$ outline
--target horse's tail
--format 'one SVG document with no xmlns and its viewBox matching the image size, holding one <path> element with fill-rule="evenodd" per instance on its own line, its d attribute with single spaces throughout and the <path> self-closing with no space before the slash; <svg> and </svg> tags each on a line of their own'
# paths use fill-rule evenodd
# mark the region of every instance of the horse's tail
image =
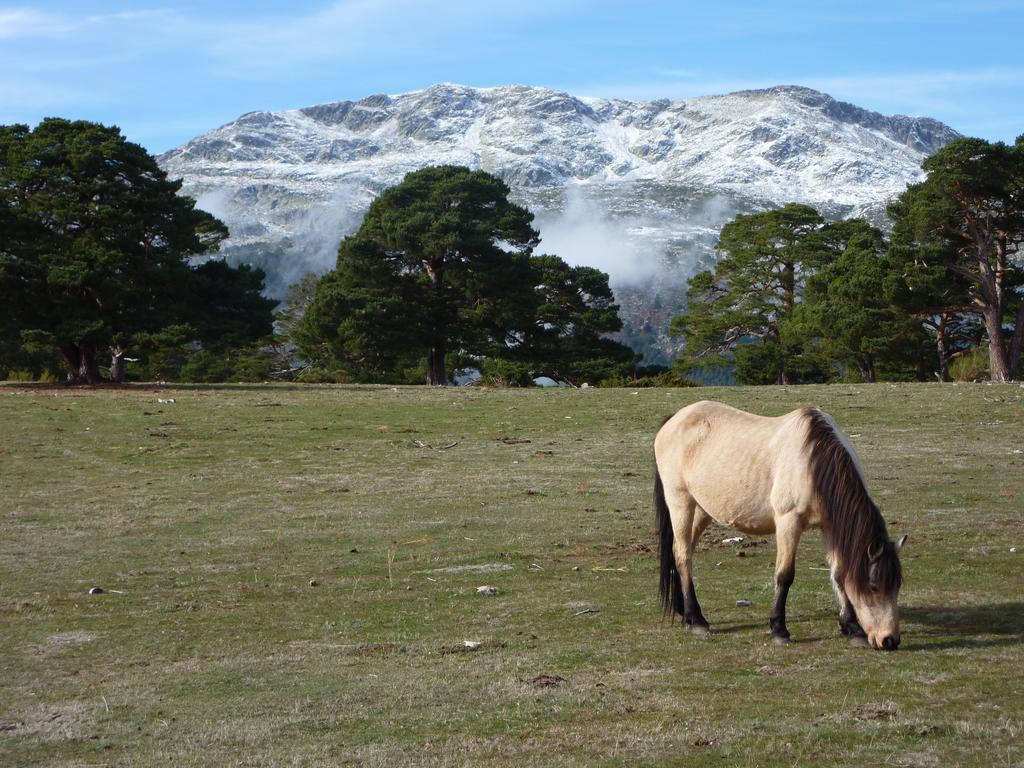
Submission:
<svg viewBox="0 0 1024 768">
<path fill-rule="evenodd" d="M 654 502 L 656 517 L 656 525 L 659 535 L 660 563 L 660 579 L 659 590 L 664 614 L 684 614 L 682 584 L 676 565 L 673 549 L 674 537 L 670 513 L 665 497 L 663 484 L 657 466 L 655 466 L 654 483 Z"/>
</svg>

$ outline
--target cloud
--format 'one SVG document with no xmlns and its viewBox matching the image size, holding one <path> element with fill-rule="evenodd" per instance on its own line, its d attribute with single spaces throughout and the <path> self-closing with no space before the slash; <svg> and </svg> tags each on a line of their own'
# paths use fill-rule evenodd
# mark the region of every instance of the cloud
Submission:
<svg viewBox="0 0 1024 768">
<path fill-rule="evenodd" d="M 102 102 L 106 96 L 79 87 L 63 86 L 47 80 L 19 78 L 4 80 L 0 75 L 0 120 L 9 121 L 24 122 L 24 113 L 29 110 L 33 111 L 51 109 L 59 105 L 78 105 Z"/>
<path fill-rule="evenodd" d="M 72 26 L 66 18 L 57 15 L 41 13 L 31 9 L 0 9 L 0 39 L 14 39 L 47 37 L 66 33 Z"/>
<path fill-rule="evenodd" d="M 230 64 L 232 69 L 240 72 L 248 70 L 261 72 L 279 67 L 283 64 L 289 65 L 330 58 L 347 58 L 369 45 L 379 45 L 381 41 L 378 28 L 414 9 L 415 5 L 411 0 L 349 0 L 336 3 L 321 11 L 302 16 L 276 17 L 261 17 L 232 23 L 231 33 L 210 44 L 210 53 Z"/>
<path fill-rule="evenodd" d="M 226 187 L 210 189 L 197 194 L 196 207 L 212 214 L 227 224 L 232 235 L 222 248 L 223 255 L 232 263 L 254 261 L 267 270 L 266 294 L 275 298 L 282 298 L 290 285 L 311 272 L 321 274 L 335 267 L 339 244 L 344 237 L 356 231 L 361 223 L 371 196 L 362 186 L 354 183 L 342 183 L 333 190 L 329 198 L 293 208 L 287 221 L 288 239 L 282 242 L 266 206 L 275 208 L 279 199 L 270 194 L 254 202 L 245 189 Z"/>
<path fill-rule="evenodd" d="M 125 24 L 139 24 L 152 25 L 155 31 L 170 18 L 176 16 L 176 12 L 170 9 L 153 9 L 82 16 L 68 13 L 43 13 L 33 9 L 21 8 L 0 9 L 0 39 L 22 39 L 68 37 L 82 37 L 87 34 L 98 34 L 105 28 L 114 33 Z"/>
<path fill-rule="evenodd" d="M 538 215 L 537 225 L 541 235 L 541 242 L 536 252 L 557 255 L 571 265 L 585 265 L 595 267 L 609 274 L 611 283 L 619 285 L 635 285 L 650 279 L 659 271 L 663 257 L 663 250 L 658 244 L 646 242 L 634 233 L 644 231 L 644 221 L 637 217 L 611 217 L 600 203 L 591 199 L 577 186 L 568 186 L 564 208 L 560 213 Z"/>
<path fill-rule="evenodd" d="M 314 63 L 392 57 L 396 60 L 409 61 L 421 53 L 435 57 L 452 44 L 466 50 L 482 44 L 482 36 L 501 35 L 517 22 L 551 14 L 580 4 L 579 0 L 521 0 L 515 3 L 481 3 L 475 0 L 342 0 L 310 14 L 283 16 L 261 16 L 245 21 L 234 19 L 218 25 L 220 32 L 206 48 L 208 54 L 221 62 L 224 74 L 250 78 L 285 78 L 292 71 Z"/>
</svg>

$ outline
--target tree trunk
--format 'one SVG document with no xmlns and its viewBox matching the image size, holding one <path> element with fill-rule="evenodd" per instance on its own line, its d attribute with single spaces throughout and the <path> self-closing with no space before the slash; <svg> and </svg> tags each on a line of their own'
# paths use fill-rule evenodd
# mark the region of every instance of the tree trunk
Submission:
<svg viewBox="0 0 1024 768">
<path fill-rule="evenodd" d="M 94 350 L 92 348 L 76 344 L 69 344 L 59 347 L 59 351 L 67 369 L 66 378 L 66 383 L 70 385 L 97 384 L 102 381 Z"/>
<path fill-rule="evenodd" d="M 82 383 L 81 377 L 82 362 L 82 358 L 80 350 L 77 345 L 66 345 L 59 347 L 59 353 L 66 367 L 66 373 L 65 382 L 69 385 L 74 385 Z"/>
<path fill-rule="evenodd" d="M 1019 378 L 1021 358 L 1024 353 L 1024 302 L 1022 302 L 1015 316 L 1015 325 L 1010 346 L 1009 360 L 1008 361 L 1011 375 L 1014 379 Z"/>
<path fill-rule="evenodd" d="M 943 316 L 936 328 L 936 342 L 939 366 L 938 376 L 939 382 L 947 382 L 950 380 L 949 367 L 950 357 L 946 332 L 945 316 Z"/>
<path fill-rule="evenodd" d="M 81 375 L 85 383 L 92 385 L 100 383 L 102 379 L 99 371 L 99 367 L 95 350 L 90 347 L 81 347 L 82 359 L 82 364 Z"/>
<path fill-rule="evenodd" d="M 441 346 L 435 346 L 430 348 L 428 355 L 426 384 L 431 385 L 443 386 L 448 384 L 445 367 L 445 349 Z"/>
<path fill-rule="evenodd" d="M 876 383 L 876 374 L 873 357 L 870 355 L 866 355 L 860 362 L 859 368 L 865 383 Z"/>
<path fill-rule="evenodd" d="M 989 354 L 990 380 L 994 382 L 1006 382 L 1011 380 L 1011 374 L 1002 325 L 1002 313 L 996 308 L 987 306 L 984 315 L 985 325 L 989 343 Z"/>
<path fill-rule="evenodd" d="M 448 384 L 445 367 L 445 328 L 433 330 L 440 335 L 440 340 L 435 343 L 428 352 L 426 385 L 443 386 Z M 431 288 L 439 302 L 443 287 L 443 260 L 427 261 L 425 266 L 430 282 Z"/>
<path fill-rule="evenodd" d="M 113 346 L 111 350 L 110 381 L 114 383 L 120 384 L 124 382 L 125 372 L 125 360 L 126 350 L 120 346 Z"/>
</svg>

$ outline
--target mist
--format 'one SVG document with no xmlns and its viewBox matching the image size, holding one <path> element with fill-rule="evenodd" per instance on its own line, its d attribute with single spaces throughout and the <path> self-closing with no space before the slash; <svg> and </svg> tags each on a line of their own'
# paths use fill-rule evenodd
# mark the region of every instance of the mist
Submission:
<svg viewBox="0 0 1024 768">
<path fill-rule="evenodd" d="M 310 273 L 322 274 L 334 268 L 340 241 L 357 230 L 373 197 L 372 193 L 358 184 L 336 187 L 328 199 L 304 199 L 305 205 L 296 205 L 295 199 L 272 187 L 249 187 L 238 189 L 217 189 L 198 195 L 196 206 L 224 221 L 229 226 L 230 238 L 222 244 L 221 251 L 226 260 L 233 265 L 244 263 L 262 268 L 266 273 L 265 294 L 272 298 L 283 299 L 289 286 Z"/>
<path fill-rule="evenodd" d="M 713 247 L 722 226 L 737 213 L 736 201 L 724 195 L 705 196 L 698 194 L 657 198 L 658 190 L 640 189 L 609 195 L 609 190 L 572 184 L 566 188 L 559 208 L 548 207 L 539 201 L 524 201 L 535 213 L 541 241 L 534 252 L 554 254 L 570 264 L 591 266 L 608 273 L 610 285 L 620 294 L 669 297 L 685 293 L 686 280 L 715 259 Z M 255 185 L 231 189 L 220 188 L 197 195 L 197 206 L 226 222 L 232 237 L 222 245 L 222 255 L 232 264 L 249 263 L 266 271 L 265 295 L 281 300 L 291 285 L 310 273 L 323 274 L 335 267 L 340 240 L 356 231 L 376 193 L 362 184 L 352 183 L 333 188 L 329 197 L 296 197 L 293 192 L 275 185 Z"/>
<path fill-rule="evenodd" d="M 612 217 L 599 201 L 591 199 L 577 186 L 569 186 L 566 190 L 565 204 L 562 211 L 537 211 L 536 224 L 542 240 L 535 252 L 555 255 L 574 266 L 584 265 L 594 267 L 606 272 L 612 285 L 631 286 L 647 282 L 657 274 L 663 262 L 663 248 L 657 239 L 644 235 L 652 230 L 650 223 L 639 217 L 625 216 Z"/>
<path fill-rule="evenodd" d="M 588 196 L 586 190 L 578 186 L 568 186 L 562 211 L 542 210 L 537 212 L 536 224 L 542 238 L 536 252 L 557 255 L 570 264 L 592 266 L 608 273 L 611 286 L 622 289 L 653 288 L 655 283 L 685 286 L 685 281 L 715 258 L 713 247 L 723 225 L 735 216 L 738 210 L 736 201 L 724 195 L 703 196 L 648 203 L 640 197 L 598 198 Z M 650 210 L 641 215 L 621 211 L 645 206 Z"/>
<path fill-rule="evenodd" d="M 355 233 L 361 224 L 372 197 L 356 184 L 335 189 L 330 201 L 307 208 L 294 218 L 291 226 L 290 246 L 286 250 L 287 257 L 279 273 L 280 280 L 287 286 L 299 280 L 310 272 L 322 274 L 336 267 L 338 247 L 343 238 Z"/>
</svg>

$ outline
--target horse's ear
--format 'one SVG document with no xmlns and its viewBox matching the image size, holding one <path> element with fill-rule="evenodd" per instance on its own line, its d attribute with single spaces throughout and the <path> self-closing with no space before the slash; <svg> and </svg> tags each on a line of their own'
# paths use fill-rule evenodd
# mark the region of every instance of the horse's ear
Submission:
<svg viewBox="0 0 1024 768">
<path fill-rule="evenodd" d="M 903 535 L 894 544 L 897 555 L 901 552 L 904 547 L 908 537 L 907 535 Z"/>
<path fill-rule="evenodd" d="M 884 544 L 881 542 L 877 542 L 869 546 L 868 551 L 868 556 L 869 562 L 873 563 L 879 560 L 884 550 Z"/>
</svg>

